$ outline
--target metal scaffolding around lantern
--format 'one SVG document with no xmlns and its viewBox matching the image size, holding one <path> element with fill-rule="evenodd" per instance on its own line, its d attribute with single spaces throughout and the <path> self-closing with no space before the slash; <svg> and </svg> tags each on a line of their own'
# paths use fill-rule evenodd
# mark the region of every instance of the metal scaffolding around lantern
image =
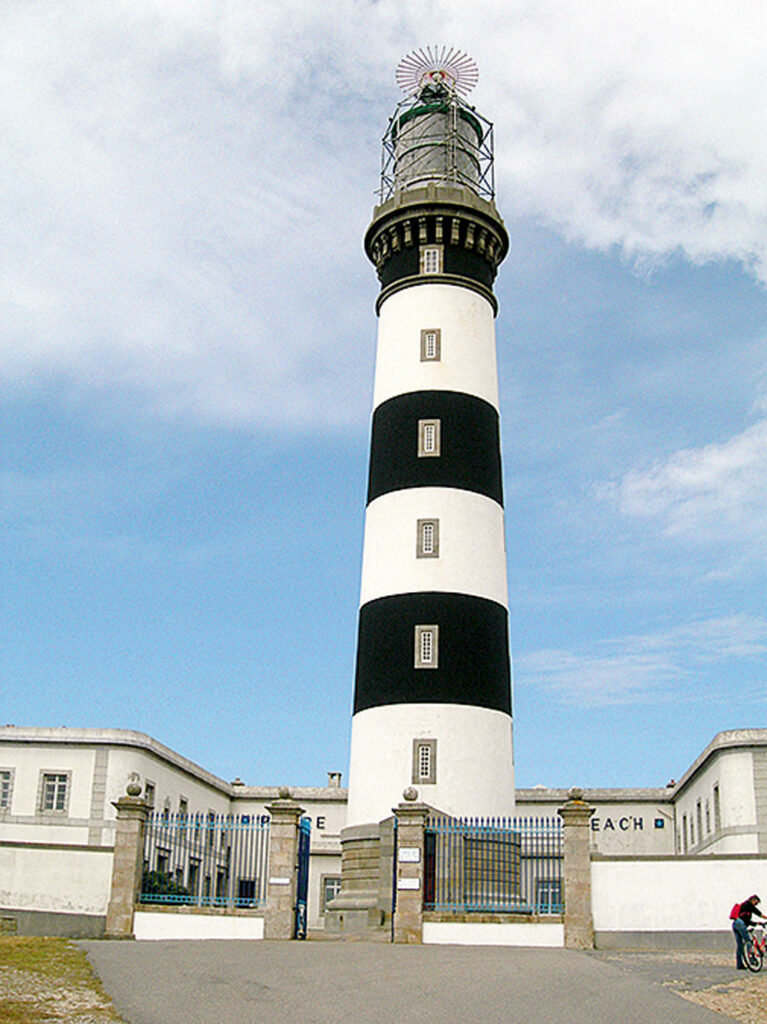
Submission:
<svg viewBox="0 0 767 1024">
<path fill-rule="evenodd" d="M 466 186 L 483 198 L 493 201 L 494 194 L 493 125 L 461 98 L 477 84 L 478 72 L 472 59 L 455 49 L 426 47 L 407 55 L 399 64 L 396 75 L 397 82 L 408 95 L 397 107 L 383 139 L 379 202 L 383 203 L 399 192 L 434 184 Z"/>
</svg>

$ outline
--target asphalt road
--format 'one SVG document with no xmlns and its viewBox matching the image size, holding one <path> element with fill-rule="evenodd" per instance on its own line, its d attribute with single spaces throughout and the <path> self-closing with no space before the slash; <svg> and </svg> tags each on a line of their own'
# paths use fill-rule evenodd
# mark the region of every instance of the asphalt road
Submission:
<svg viewBox="0 0 767 1024">
<path fill-rule="evenodd" d="M 81 943 L 95 969 L 128 1024 L 407 1024 L 636 1024 L 721 1024 L 728 1019 L 686 1001 L 648 976 L 592 955 L 562 950 L 513 949 L 494 947 L 408 946 L 381 944 L 318 942 L 156 941 L 93 941 Z"/>
</svg>

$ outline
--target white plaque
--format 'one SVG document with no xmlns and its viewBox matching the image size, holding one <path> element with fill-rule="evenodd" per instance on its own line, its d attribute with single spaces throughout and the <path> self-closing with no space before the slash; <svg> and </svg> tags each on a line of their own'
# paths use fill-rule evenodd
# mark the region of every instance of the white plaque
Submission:
<svg viewBox="0 0 767 1024">
<path fill-rule="evenodd" d="M 397 890 L 418 890 L 420 887 L 420 879 L 418 878 L 405 877 L 397 879 Z"/>
<path fill-rule="evenodd" d="M 419 847 L 401 847 L 398 851 L 398 859 L 400 863 L 420 863 L 421 857 L 421 852 Z"/>
<path fill-rule="evenodd" d="M 286 886 L 290 884 L 290 879 L 287 877 L 275 876 L 269 877 L 269 884 L 274 885 L 286 885 Z"/>
</svg>

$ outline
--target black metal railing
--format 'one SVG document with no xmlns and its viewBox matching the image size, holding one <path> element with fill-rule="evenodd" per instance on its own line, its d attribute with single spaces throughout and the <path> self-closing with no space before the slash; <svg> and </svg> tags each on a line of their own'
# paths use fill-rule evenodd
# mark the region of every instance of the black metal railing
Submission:
<svg viewBox="0 0 767 1024">
<path fill-rule="evenodd" d="M 218 815 L 211 812 L 207 814 L 181 814 L 153 813 L 145 825 L 142 882 L 139 901 L 143 903 L 213 906 L 259 907 L 266 899 L 270 818 L 266 815 Z"/>
<path fill-rule="evenodd" d="M 433 814 L 428 820 L 425 835 L 424 866 L 424 909 L 451 912 L 513 912 L 529 914 L 561 913 L 563 908 L 562 891 L 562 822 L 557 818 L 484 818 L 458 819 Z"/>
</svg>

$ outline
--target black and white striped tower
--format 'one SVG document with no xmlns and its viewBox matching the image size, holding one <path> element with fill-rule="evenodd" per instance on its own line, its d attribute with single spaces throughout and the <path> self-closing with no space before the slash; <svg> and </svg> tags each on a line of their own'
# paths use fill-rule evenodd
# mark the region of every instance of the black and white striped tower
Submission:
<svg viewBox="0 0 767 1024">
<path fill-rule="evenodd" d="M 415 785 L 423 801 L 453 815 L 511 814 L 514 806 L 510 664 L 498 396 L 494 322 L 497 304 L 492 288 L 498 266 L 508 251 L 508 235 L 493 200 L 492 126 L 461 98 L 476 82 L 476 65 L 462 53 L 426 49 L 404 58 L 397 78 L 411 95 L 397 108 L 385 137 L 380 201 L 365 237 L 365 251 L 376 267 L 382 288 L 376 306 L 379 319 L 351 750 L 348 826 L 377 822 L 389 816 L 407 786 Z"/>
</svg>

